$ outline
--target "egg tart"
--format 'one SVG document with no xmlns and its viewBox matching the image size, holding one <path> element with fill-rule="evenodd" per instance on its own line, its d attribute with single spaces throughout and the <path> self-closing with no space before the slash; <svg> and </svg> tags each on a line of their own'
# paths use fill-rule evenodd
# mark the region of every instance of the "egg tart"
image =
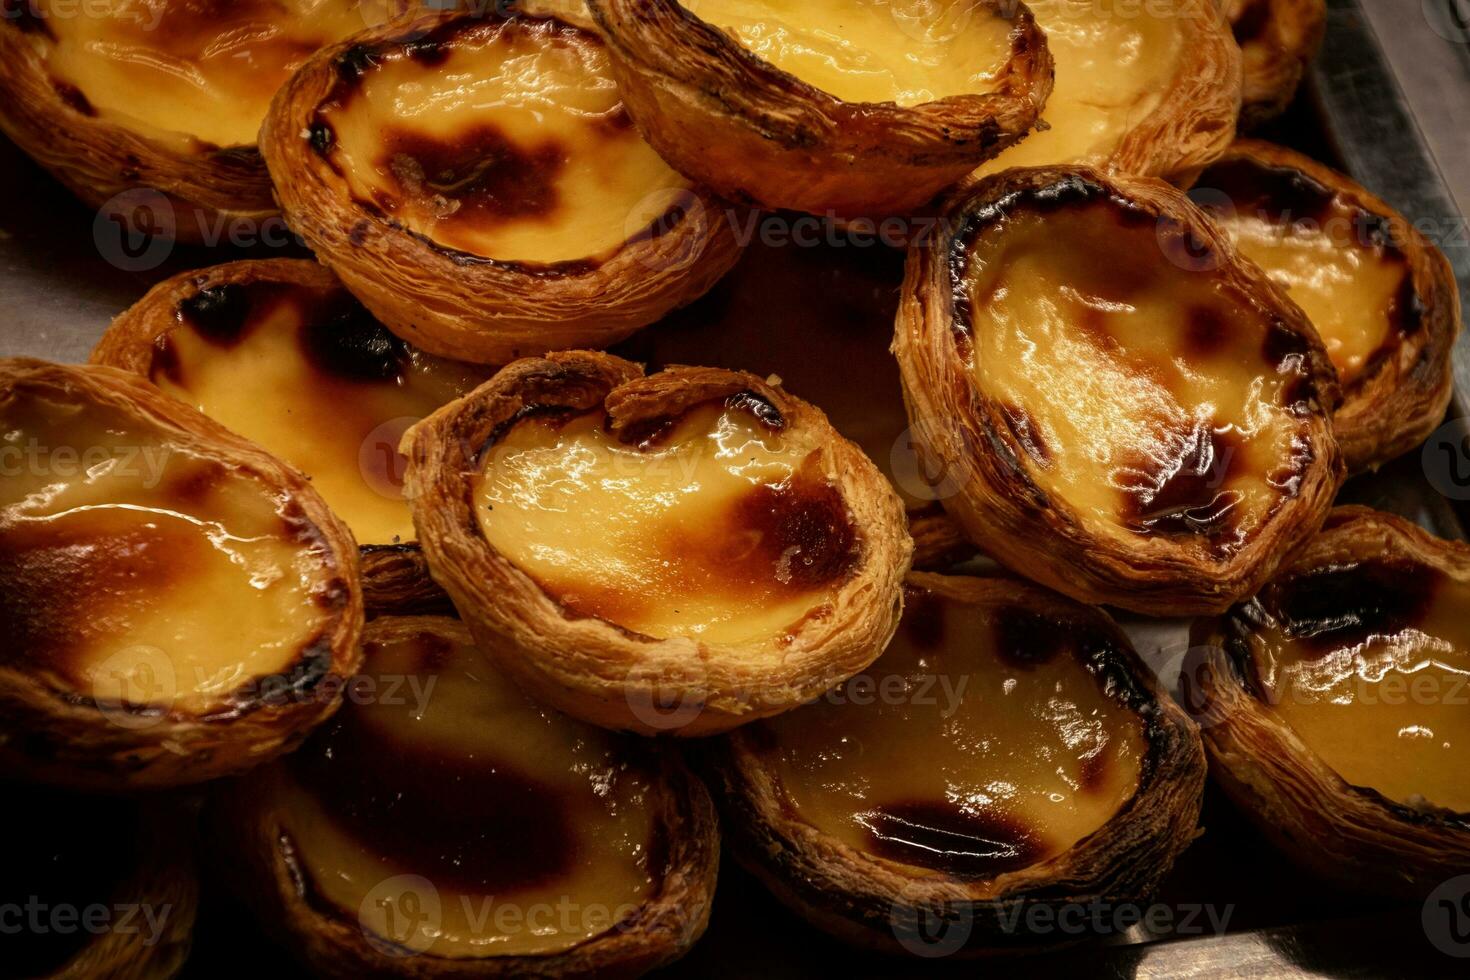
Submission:
<svg viewBox="0 0 1470 980">
<path fill-rule="evenodd" d="M 1224 150 L 1234 137 L 1240 104 L 1241 56 L 1215 0 L 1162 0 L 1122 5 L 1085 0 L 1030 0 L 1029 5 L 1055 59 L 1055 85 L 1036 133 L 986 164 L 976 176 L 988 176 L 1012 167 L 1088 165 L 1136 176 L 1160 176 L 1184 183 Z"/>
<path fill-rule="evenodd" d="M 262 146 L 286 220 L 375 316 L 402 338 L 436 355 L 496 365 L 555 349 L 610 345 L 706 291 L 739 257 L 735 226 L 720 203 L 672 169 L 642 140 L 629 118 L 597 34 L 556 18 L 488 11 L 442 14 L 366 33 L 315 55 L 280 92 L 262 131 Z"/>
<path fill-rule="evenodd" d="M 358 694 L 297 753 L 226 787 L 212 805 L 213 854 L 230 856 L 224 872 L 271 931 L 321 976 L 486 977 L 634 976 L 680 956 L 704 931 L 714 891 L 719 851 L 718 824 L 708 793 L 667 747 L 595 729 L 533 702 L 480 655 L 462 623 L 431 617 L 386 617 L 367 625 L 364 672 L 354 683 Z"/>
<path fill-rule="evenodd" d="M 350 534 L 303 477 L 259 448 L 130 374 L 104 367 L 67 367 L 28 360 L 0 360 L 0 635 L 0 771 L 37 781 L 94 789 L 139 789 L 197 782 L 248 768 L 290 749 L 335 709 L 342 680 L 355 670 L 363 614 L 355 545 Z"/>
<path fill-rule="evenodd" d="M 679 170 L 731 199 L 840 217 L 904 215 L 1029 133 L 1051 89 L 1052 64 L 1045 37 L 1025 4 L 995 0 L 942 0 L 918 6 L 898 0 L 701 0 L 684 4 L 671 0 L 589 0 L 587 6 L 607 40 L 615 74 L 634 120 L 652 145 Z"/>
<path fill-rule="evenodd" d="M 1242 127 L 1248 128 L 1279 115 L 1292 101 L 1307 66 L 1315 56 L 1325 34 L 1326 18 L 1326 0 L 1226 0 L 1225 9 L 1243 56 L 1243 90 Z"/>
<path fill-rule="evenodd" d="M 1308 319 L 1182 193 L 1159 181 L 1110 176 L 1085 168 L 1039 168 L 1000 175 L 955 198 L 946 212 L 944 233 L 930 246 L 911 249 L 894 344 L 920 452 L 960 487 L 944 504 L 982 550 L 1019 573 L 1078 599 L 1155 615 L 1220 612 L 1264 583 L 1288 551 L 1321 527 L 1342 477 L 1342 463 L 1330 423 L 1338 393 L 1331 363 Z"/>
<path fill-rule="evenodd" d="M 234 222 L 258 223 L 276 214 L 268 174 L 256 146 L 258 131 L 273 94 L 314 50 L 408 11 L 417 0 L 243 0 L 226 4 L 180 0 L 101 0 L 83 6 L 63 0 L 3 0 L 0 21 L 0 130 L 91 207 L 103 208 L 124 227 L 198 243 L 224 238 Z M 156 191 L 168 206 L 154 207 L 148 197 L 113 199 L 136 188 Z"/>
<path fill-rule="evenodd" d="M 649 376 L 631 362 L 594 352 L 564 352 L 510 364 L 484 386 L 409 430 L 403 444 L 409 459 L 407 486 L 421 543 L 435 576 L 496 663 L 540 700 L 596 725 L 645 733 L 708 734 L 789 709 L 865 667 L 879 654 L 896 628 L 911 548 L 899 497 L 859 448 L 838 435 L 820 411 L 755 376 L 712 368 L 672 367 Z"/>
<path fill-rule="evenodd" d="M 1462 323 L 1458 288 L 1448 260 L 1406 218 L 1347 177 L 1290 149 L 1263 142 L 1242 140 L 1202 174 L 1191 194 L 1212 212 L 1240 251 L 1261 266 L 1307 314 L 1323 339 L 1339 378 L 1344 397 L 1334 416 L 1336 434 L 1351 472 L 1373 467 L 1420 445 L 1442 422 L 1452 394 L 1451 353 Z"/>
<path fill-rule="evenodd" d="M 489 369 L 435 357 L 411 347 L 374 320 L 329 271 L 308 260 L 274 259 L 231 263 L 174 277 L 158 285 L 114 322 L 93 352 L 92 361 L 133 371 L 301 470 L 361 544 L 363 581 L 368 612 L 447 611 L 448 599 L 433 583 L 418 551 L 412 518 L 401 490 L 405 459 L 397 449 L 407 427 L 486 380 Z"/>
<path fill-rule="evenodd" d="M 178 808 L 166 802 L 135 803 L 127 800 L 89 797 L 35 787 L 0 783 L 0 791 L 13 805 L 9 820 L 16 838 L 5 859 L 5 874 L 0 877 L 0 908 L 5 909 L 4 970 L 6 976 L 66 980 L 87 980 L 98 977 L 162 980 L 178 974 L 188 954 L 198 901 L 193 829 Z"/>
<path fill-rule="evenodd" d="M 1354 891 L 1421 897 L 1447 878 L 1470 873 L 1470 782 L 1463 759 L 1470 723 L 1470 547 L 1435 538 L 1400 518 L 1359 507 L 1336 509 L 1324 529 L 1259 595 L 1217 619 L 1197 623 L 1193 642 L 1207 657 L 1187 677 L 1197 685 L 1187 698 L 1204 727 L 1206 745 L 1219 782 L 1242 810 L 1288 855 L 1312 871 Z"/>
<path fill-rule="evenodd" d="M 846 941 L 881 949 L 910 948 L 923 924 L 948 923 L 969 930 L 957 952 L 1016 950 L 1056 943 L 1062 934 L 1039 935 L 1026 926 L 1038 913 L 1093 901 L 1144 902 L 1196 833 L 1206 770 L 1196 726 L 1159 688 L 1120 630 L 1102 613 L 1017 580 L 912 574 L 903 621 L 891 647 L 869 670 L 796 711 L 735 731 L 709 748 L 716 794 L 734 853 L 786 903 L 816 926 Z"/>
</svg>

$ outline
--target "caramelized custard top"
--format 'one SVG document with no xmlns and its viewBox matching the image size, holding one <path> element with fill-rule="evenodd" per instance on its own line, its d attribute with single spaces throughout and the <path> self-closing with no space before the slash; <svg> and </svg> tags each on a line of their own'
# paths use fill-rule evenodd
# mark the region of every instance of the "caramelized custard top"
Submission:
<svg viewBox="0 0 1470 980">
<path fill-rule="evenodd" d="M 488 449 L 475 493 L 480 527 L 488 543 L 542 586 L 572 615 L 596 617 L 637 633 L 658 638 L 689 636 L 719 644 L 751 641 L 791 630 L 826 602 L 859 562 L 860 541 L 840 489 L 822 469 L 820 447 L 802 443 L 771 404 L 747 393 L 613 435 L 601 410 L 578 415 L 538 413 L 521 418 Z"/>
<path fill-rule="evenodd" d="M 1254 637 L 1252 660 L 1255 687 L 1271 707 L 1312 749 L 1350 784 L 1371 788 L 1400 804 L 1423 803 L 1470 814 L 1470 780 L 1463 760 L 1470 736 L 1470 583 L 1405 558 L 1388 556 L 1375 560 L 1337 564 L 1295 573 L 1268 586 L 1259 598 L 1233 613 L 1236 632 Z"/>
<path fill-rule="evenodd" d="M 270 775 L 284 836 L 317 904 L 362 925 L 402 948 L 449 958 L 557 952 L 613 928 L 651 897 L 662 880 L 665 848 L 654 801 L 657 775 L 628 742 L 533 703 L 488 664 L 457 626 L 439 625 L 405 637 L 366 636 L 364 670 L 336 718 Z M 405 890 L 392 885 L 409 874 L 424 881 Z M 415 914 L 391 915 L 406 901 L 416 902 Z"/>
<path fill-rule="evenodd" d="M 14 0 L 34 11 L 28 19 L 58 90 L 73 107 L 151 136 L 203 142 L 214 147 L 253 145 L 272 96 L 315 50 L 386 19 L 386 0 L 106 0 L 81 5 L 59 0 Z"/>
<path fill-rule="evenodd" d="M 149 378 L 162 388 L 301 469 L 362 544 L 392 544 L 416 539 L 401 487 L 406 463 L 397 445 L 407 427 L 485 380 L 489 370 L 437 358 L 414 349 L 381 327 L 344 289 L 323 289 L 285 282 L 257 281 L 206 286 L 182 302 L 176 311 L 177 325 L 156 341 Z"/>
<path fill-rule="evenodd" d="M 1207 206 L 1220 202 L 1211 199 L 1222 195 L 1229 206 L 1217 212 L 1220 222 L 1241 250 L 1286 289 L 1318 329 L 1345 388 L 1352 386 L 1390 355 L 1403 336 L 1417 332 L 1422 325 L 1422 310 L 1406 255 L 1395 244 L 1387 218 L 1364 211 L 1300 171 L 1237 157 L 1209 168 L 1191 192 Z"/>
<path fill-rule="evenodd" d="M 1058 618 L 1013 604 L 964 602 L 932 593 L 911 591 L 900 630 L 888 651 L 868 671 L 801 709 L 758 724 L 757 739 L 770 745 L 780 785 L 801 818 L 850 847 L 925 872 L 979 880 L 1030 866 L 1064 852 L 1106 824 L 1137 792 L 1147 751 L 1143 720 L 1125 703 L 1116 679 L 1103 677 L 1100 659 L 1114 642 L 1093 623 Z"/>
<path fill-rule="evenodd" d="M 1156 221 L 1080 179 L 1006 199 L 974 217 L 955 245 L 957 342 L 971 357 L 971 372 L 979 393 L 999 406 L 1023 456 L 1018 462 L 1041 489 L 1066 501 L 1095 531 L 1116 537 L 1163 536 L 1198 542 L 1204 555 L 1227 559 L 1298 489 L 1312 452 L 1301 433 L 1303 415 L 1317 409 L 1305 340 L 1251 308 L 1250 301 L 1216 272 L 1192 270 Z"/>
<path fill-rule="evenodd" d="M 940 0 L 918 5 L 902 0 L 706 0 L 689 6 L 699 18 L 733 36 L 744 47 L 771 64 L 844 101 L 912 105 L 989 90 L 1010 56 L 1010 23 L 973 0 Z"/>
<path fill-rule="evenodd" d="M 1034 132 L 980 168 L 980 174 L 993 174 L 1012 167 L 1070 164 L 1102 164 L 1114 153 L 1129 130 L 1159 106 L 1175 74 L 1184 49 L 1183 32 L 1189 27 L 1185 17 L 1202 16 L 1198 9 L 1186 10 L 1186 0 L 1172 0 L 1128 5 L 1127 10 L 1089 0 L 1027 0 L 1038 24 L 1044 31 L 1055 62 L 1055 86 L 1041 117 L 1051 128 Z"/>
<path fill-rule="evenodd" d="M 423 36 L 353 48 L 339 59 L 340 82 L 332 98 L 321 106 L 310 136 L 316 148 L 330 160 L 358 200 L 436 244 L 483 259 L 542 266 L 603 261 L 631 239 L 669 232 L 681 221 L 691 184 L 664 163 L 639 135 L 623 107 L 604 49 L 596 36 L 553 20 L 491 16 L 448 21 Z"/>
<path fill-rule="evenodd" d="M 149 424 L 111 407 L 22 388 L 0 397 L 0 449 L 8 465 L 0 489 L 0 607 L 1 659 L 25 664 L 62 687 L 103 704 L 204 711 L 280 672 L 301 683 L 318 678 L 330 663 L 331 650 L 322 636 L 347 600 L 341 581 L 325 564 L 325 543 L 297 505 L 247 472 L 195 452 Z"/>
</svg>

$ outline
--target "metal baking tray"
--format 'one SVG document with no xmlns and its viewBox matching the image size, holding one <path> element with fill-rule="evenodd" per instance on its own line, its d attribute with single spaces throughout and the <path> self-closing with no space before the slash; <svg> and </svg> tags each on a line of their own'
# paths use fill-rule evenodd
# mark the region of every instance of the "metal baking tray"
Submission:
<svg viewBox="0 0 1470 980">
<path fill-rule="evenodd" d="M 1423 907 L 1346 898 L 1298 873 L 1213 790 L 1206 794 L 1202 836 L 1179 861 L 1142 925 L 1104 909 L 1118 929 L 1106 940 L 1068 951 L 976 965 L 942 958 L 891 960 L 849 950 L 817 933 L 771 899 L 757 883 L 728 860 L 723 868 L 710 929 L 689 956 L 660 974 L 671 977 L 802 977 L 818 973 L 870 977 L 1002 975 L 1133 977 L 1464 977 L 1467 963 L 1441 952 L 1448 926 Z M 901 477 L 906 444 L 896 369 L 886 355 L 902 257 L 876 243 L 866 249 L 812 227 L 798 239 L 791 219 L 772 225 L 761 225 L 736 271 L 707 297 L 619 347 L 620 354 L 655 363 L 703 363 L 780 374 L 792 390 L 822 404 L 837 426 Z M 238 258 L 305 254 L 278 226 L 222 230 L 226 242 L 214 248 L 152 246 L 79 204 L 13 147 L 0 140 L 0 178 L 11 191 L 0 217 L 0 354 L 82 362 L 109 322 L 153 284 L 177 272 Z M 1325 46 L 1293 108 L 1263 135 L 1335 164 L 1393 204 L 1445 248 L 1465 293 L 1470 282 L 1470 247 L 1465 220 L 1457 209 L 1357 0 L 1331 0 Z M 1446 425 L 1419 451 L 1346 486 L 1341 499 L 1403 514 L 1443 537 L 1464 538 L 1470 491 L 1470 337 L 1461 337 L 1456 352 L 1457 395 Z M 294 965 L 253 930 L 248 913 L 206 880 L 206 901 L 186 976 L 297 975 Z M 1146 660 L 1167 679 L 1185 650 L 1180 625 L 1124 619 Z M 1463 82 L 1470 93 L 1469 57 Z"/>
</svg>

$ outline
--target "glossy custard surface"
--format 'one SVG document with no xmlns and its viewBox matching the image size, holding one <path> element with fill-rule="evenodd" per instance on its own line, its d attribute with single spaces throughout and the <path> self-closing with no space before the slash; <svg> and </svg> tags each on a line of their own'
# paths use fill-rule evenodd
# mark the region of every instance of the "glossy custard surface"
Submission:
<svg viewBox="0 0 1470 980">
<path fill-rule="evenodd" d="M 1231 205 L 1221 213 L 1221 223 L 1239 248 L 1289 292 L 1317 327 L 1345 387 L 1360 379 L 1402 334 L 1414 332 L 1420 325 L 1418 303 L 1407 258 L 1393 243 L 1385 219 L 1363 212 L 1305 175 L 1290 169 L 1269 167 L 1246 160 L 1233 160 L 1208 169 L 1192 192 L 1206 204 L 1221 193 Z"/>
<path fill-rule="evenodd" d="M 273 94 L 315 50 L 385 20 L 386 0 L 132 0 L 102 0 L 81 5 L 58 0 L 24 0 L 39 13 L 48 69 L 59 90 L 74 106 L 148 135 L 191 138 L 218 147 L 253 145 Z"/>
<path fill-rule="evenodd" d="M 616 435 L 608 431 L 602 411 L 572 416 L 533 415 L 515 424 L 487 453 L 475 496 L 481 530 L 489 544 L 543 587 L 574 615 L 597 617 L 637 633 L 658 638 L 688 636 L 714 643 L 737 643 L 782 634 L 825 603 L 857 563 L 860 545 L 842 494 L 821 467 L 821 451 L 789 434 L 771 406 L 763 402 L 729 406 L 716 402 L 696 407 L 677 418 Z"/>
<path fill-rule="evenodd" d="M 1456 580 L 1430 567 L 1393 556 L 1370 561 L 1349 562 L 1294 574 L 1266 588 L 1257 604 L 1256 669 L 1267 703 L 1312 749 L 1350 784 L 1371 788 L 1398 803 L 1426 802 L 1460 812 L 1470 812 L 1470 772 L 1463 763 L 1470 736 L 1470 581 Z"/>
<path fill-rule="evenodd" d="M 451 21 L 413 44 L 384 45 L 361 54 L 334 98 L 319 110 L 318 143 L 330 132 L 329 156 L 356 198 L 441 246 L 495 260 L 540 264 L 598 260 L 611 255 L 629 240 L 678 223 L 671 211 L 687 194 L 689 182 L 666 165 L 641 138 L 622 105 L 605 50 L 595 36 L 555 22 L 524 19 Z"/>
<path fill-rule="evenodd" d="M 370 626 L 362 684 L 335 719 L 297 754 L 271 772 L 284 832 L 317 901 L 404 948 L 447 958 L 529 954 L 562 950 L 607 930 L 633 913 L 659 886 L 663 848 L 653 800 L 656 774 L 627 754 L 628 742 L 532 703 L 470 646 L 468 636 L 442 627 L 419 634 L 376 640 Z M 400 876 L 418 876 L 420 882 L 403 885 Z"/>
<path fill-rule="evenodd" d="M 262 446 L 308 475 L 329 506 L 348 524 L 360 544 L 393 544 L 416 539 L 402 489 L 406 461 L 397 446 L 408 426 L 484 381 L 488 370 L 433 357 L 409 346 L 382 327 L 344 290 L 326 290 L 284 282 L 256 281 L 207 287 L 182 302 L 176 312 L 177 326 L 161 336 L 155 346 L 149 378 L 164 390 Z"/>
<path fill-rule="evenodd" d="M 1137 791 L 1146 745 L 1140 717 L 1111 697 L 1077 654 L 1090 645 L 1110 642 L 1089 623 L 1054 618 L 1017 606 L 967 603 L 911 591 L 900 630 L 888 651 L 872 668 L 811 704 L 759 725 L 771 743 L 780 784 L 801 818 L 854 849 L 923 870 L 968 878 L 985 878 L 1026 867 L 1061 853 L 1106 824 Z"/>
<path fill-rule="evenodd" d="M 988 90 L 1009 57 L 1011 24 L 972 0 L 937 0 L 916 4 L 907 0 L 703 0 L 689 7 L 702 20 L 734 36 L 745 49 L 815 87 L 848 102 L 891 102 L 907 106 Z"/>
<path fill-rule="evenodd" d="M 980 174 L 992 174 L 1013 167 L 1077 163 L 1102 164 L 1116 151 L 1125 134 L 1161 104 L 1184 51 L 1183 33 L 1189 25 L 1183 17 L 1200 15 L 1181 0 L 1115 6 L 1090 0 L 1033 0 L 1027 3 L 1045 34 L 1055 62 L 1055 85 L 1041 116 L 1051 128 L 1034 132 L 981 168 Z"/>
<path fill-rule="evenodd" d="M 958 260 L 957 324 L 961 345 L 972 344 L 971 374 L 980 392 L 1000 407 L 1029 474 L 1043 490 L 1063 500 L 1098 532 L 1122 538 L 1157 535 L 1198 539 L 1213 556 L 1229 556 L 1297 489 L 1309 452 L 1301 438 L 1301 417 L 1315 393 L 1304 374 L 1305 342 L 1250 310 L 1246 299 L 1211 271 L 1190 271 L 1167 256 L 1155 220 L 1105 198 L 1060 203 L 1048 213 L 1018 201 L 972 235 L 969 261 Z"/>
<path fill-rule="evenodd" d="M 310 654 L 305 648 L 330 624 L 343 593 L 327 576 L 319 533 L 280 493 L 234 467 L 200 456 L 144 422 L 109 407 L 22 390 L 0 397 L 0 453 L 4 453 L 5 477 L 0 483 L 0 632 L 7 637 L 0 658 L 31 665 L 99 703 L 115 702 L 202 710 L 263 676 L 287 670 Z"/>
</svg>

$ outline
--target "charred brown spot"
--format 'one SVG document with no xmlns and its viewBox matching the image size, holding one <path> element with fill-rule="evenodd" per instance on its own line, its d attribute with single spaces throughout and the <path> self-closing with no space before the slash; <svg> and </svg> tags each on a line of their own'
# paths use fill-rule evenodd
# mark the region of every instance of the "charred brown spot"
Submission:
<svg viewBox="0 0 1470 980">
<path fill-rule="evenodd" d="M 905 607 L 899 628 L 907 640 L 917 651 L 929 652 L 941 649 L 946 638 L 946 613 L 944 600 L 934 593 L 927 590 L 909 588 L 905 594 Z"/>
<path fill-rule="evenodd" d="M 867 832 L 869 846 L 879 857 L 968 879 L 982 879 L 1028 867 L 1046 855 L 1044 847 L 1031 830 L 1015 820 L 995 813 L 965 809 L 946 802 L 914 801 L 886 805 L 857 815 L 857 819 Z"/>
<path fill-rule="evenodd" d="M 1113 755 L 1107 751 L 1099 750 L 1090 755 L 1085 756 L 1080 760 L 1079 777 L 1080 788 L 1085 793 L 1097 793 L 1106 787 L 1109 775 L 1113 767 Z"/>
<path fill-rule="evenodd" d="M 1241 499 L 1240 493 L 1226 488 L 1242 461 L 1244 442 L 1233 428 L 1218 429 L 1206 422 L 1200 422 L 1187 432 L 1166 433 L 1165 442 L 1149 454 L 1141 454 L 1132 466 L 1117 474 L 1124 495 L 1123 520 L 1137 533 L 1195 535 L 1218 540 L 1233 530 L 1231 516 Z"/>
<path fill-rule="evenodd" d="M 180 302 L 177 313 L 180 321 L 190 327 L 198 335 L 216 346 L 227 347 L 233 346 L 242 340 L 253 312 L 267 293 L 274 295 L 277 291 L 274 284 L 256 283 L 250 284 L 227 283 L 200 288 L 196 293 Z"/>
<path fill-rule="evenodd" d="M 1196 184 L 1192 195 L 1208 204 L 1206 192 L 1220 193 L 1226 196 L 1239 214 L 1277 225 L 1290 225 L 1301 222 L 1323 223 L 1333 215 L 1336 202 L 1336 193 L 1295 168 L 1268 165 L 1248 158 L 1236 158 L 1218 163 L 1206 170 Z"/>
<path fill-rule="evenodd" d="M 1000 409 L 1011 434 L 1029 457 L 1039 464 L 1048 464 L 1052 456 L 1035 419 L 1026 409 L 1010 404 L 1003 404 Z"/>
<path fill-rule="evenodd" d="M 323 121 L 317 119 L 308 128 L 308 142 L 318 155 L 324 156 L 331 152 L 335 144 L 335 133 L 330 125 Z"/>
<path fill-rule="evenodd" d="M 618 432 L 618 439 L 621 444 L 632 446 L 643 452 L 649 452 L 667 443 L 687 413 L 673 414 L 640 419 L 624 425 Z"/>
<path fill-rule="evenodd" d="M 1337 565 L 1295 574 L 1266 588 L 1259 599 L 1261 605 L 1291 637 L 1301 641 L 1321 655 L 1360 645 L 1376 637 L 1391 638 L 1421 624 L 1429 613 L 1444 576 L 1424 564 L 1402 560 L 1386 559 Z"/>
<path fill-rule="evenodd" d="M 859 561 L 858 539 L 846 503 L 837 486 L 800 476 L 784 484 L 757 486 L 738 503 L 730 528 L 735 531 L 749 531 L 759 534 L 759 548 L 745 560 L 751 572 L 802 592 L 835 583 L 849 573 Z"/>
<path fill-rule="evenodd" d="M 992 625 L 996 656 L 1001 661 L 1013 667 L 1027 669 L 1044 664 L 1069 651 L 1076 649 L 1081 638 L 1091 632 L 1082 624 L 1013 606 L 997 610 L 993 617 Z"/>
<path fill-rule="evenodd" d="M 749 390 L 745 390 L 729 396 L 725 401 L 725 407 L 732 411 L 739 411 L 747 413 L 768 430 L 779 431 L 785 427 L 785 419 L 779 409 L 765 397 Z"/>
<path fill-rule="evenodd" d="M 358 302 L 346 292 L 336 292 L 307 310 L 298 336 L 302 353 L 318 373 L 347 381 L 365 383 L 384 383 L 400 380 L 408 368 L 410 355 L 407 345 L 384 327 Z"/>
<path fill-rule="evenodd" d="M 1185 350 L 1191 357 L 1202 359 L 1220 354 L 1229 347 L 1234 335 L 1231 326 L 1219 309 L 1207 306 L 1194 306 L 1188 312 L 1185 327 Z"/>
<path fill-rule="evenodd" d="M 80 89 L 67 83 L 53 80 L 53 87 L 61 101 L 73 110 L 85 116 L 92 117 L 97 116 L 97 111 Z"/>
<path fill-rule="evenodd" d="M 1294 415 L 1303 416 L 1312 413 L 1319 407 L 1319 393 L 1317 381 L 1312 372 L 1312 358 L 1309 343 L 1303 335 L 1280 321 L 1272 321 L 1268 326 L 1262 343 L 1262 354 L 1267 363 L 1273 366 L 1278 374 L 1288 378 L 1283 386 L 1280 404 Z"/>
</svg>

